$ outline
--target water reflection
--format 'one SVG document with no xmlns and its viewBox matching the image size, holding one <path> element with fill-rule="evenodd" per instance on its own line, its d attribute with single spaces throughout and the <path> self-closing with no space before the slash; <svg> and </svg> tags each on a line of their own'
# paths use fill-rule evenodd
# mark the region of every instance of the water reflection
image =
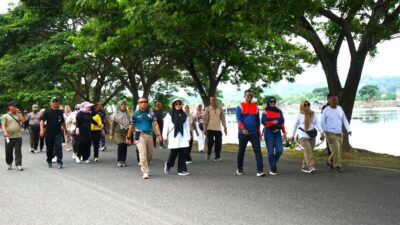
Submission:
<svg viewBox="0 0 400 225">
<path fill-rule="evenodd" d="M 389 110 L 369 109 L 365 110 L 358 110 L 354 111 L 352 119 L 355 120 L 360 120 L 365 123 L 389 123 L 393 121 L 399 120 L 399 110 L 395 109 Z"/>
</svg>

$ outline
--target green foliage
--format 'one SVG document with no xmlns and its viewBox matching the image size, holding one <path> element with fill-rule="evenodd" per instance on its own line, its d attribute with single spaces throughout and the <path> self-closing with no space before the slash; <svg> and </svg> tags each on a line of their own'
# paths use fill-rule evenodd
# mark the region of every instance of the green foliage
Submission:
<svg viewBox="0 0 400 225">
<path fill-rule="evenodd" d="M 322 100 L 325 99 L 329 92 L 329 89 L 327 87 L 324 87 L 320 88 L 315 88 L 312 92 L 313 95 L 317 98 Z"/>
<path fill-rule="evenodd" d="M 368 101 L 368 99 L 374 98 L 378 97 L 379 91 L 379 87 L 375 85 L 364 85 L 358 92 L 358 93 L 364 100 Z"/>
</svg>

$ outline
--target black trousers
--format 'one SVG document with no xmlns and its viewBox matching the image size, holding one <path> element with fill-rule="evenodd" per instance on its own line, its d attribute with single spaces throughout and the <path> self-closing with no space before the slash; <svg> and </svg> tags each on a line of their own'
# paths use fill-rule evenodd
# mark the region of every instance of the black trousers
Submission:
<svg viewBox="0 0 400 225">
<path fill-rule="evenodd" d="M 153 140 L 154 146 L 156 149 L 157 137 L 157 136 L 155 132 L 153 132 Z M 163 141 L 159 141 L 159 145 L 160 147 L 164 147 Z M 161 131 L 162 133 L 162 130 Z"/>
<path fill-rule="evenodd" d="M 98 158 L 99 154 L 100 143 L 102 132 L 103 131 L 92 131 L 92 141 L 94 152 L 94 158 Z"/>
<path fill-rule="evenodd" d="M 208 142 L 207 143 L 208 151 L 208 155 L 211 155 L 212 149 L 215 143 L 215 159 L 217 159 L 221 157 L 220 152 L 221 154 L 222 142 L 222 132 L 220 131 L 211 130 L 207 130 L 207 138 Z"/>
<path fill-rule="evenodd" d="M 54 158 L 54 156 L 57 156 L 57 161 L 58 163 L 62 163 L 63 156 L 62 147 L 62 136 L 64 135 L 58 134 L 54 135 L 48 136 L 45 137 L 46 145 L 47 162 L 50 163 L 52 162 L 52 158 Z"/>
<path fill-rule="evenodd" d="M 39 139 L 40 151 L 42 151 L 44 147 L 45 142 L 45 138 L 44 137 L 40 137 Z"/>
<path fill-rule="evenodd" d="M 178 156 L 178 173 L 181 172 L 187 172 L 186 160 L 187 156 L 186 157 L 187 148 L 179 148 L 177 149 L 171 149 L 170 152 L 169 157 L 167 161 L 167 167 L 170 168 L 174 167 L 175 161 Z"/>
<path fill-rule="evenodd" d="M 136 157 L 138 164 L 140 161 L 140 156 L 139 151 L 137 145 L 134 145 L 134 147 L 136 150 Z"/>
<path fill-rule="evenodd" d="M 15 151 L 15 165 L 17 166 L 21 166 L 22 164 L 22 155 L 21 151 L 22 145 L 22 138 L 10 138 L 10 142 L 8 144 L 5 140 L 5 153 L 6 163 L 9 165 L 11 165 L 14 159 L 13 155 L 14 149 Z"/>
<path fill-rule="evenodd" d="M 117 159 L 118 157 L 117 161 L 120 161 L 125 162 L 127 157 L 127 149 L 128 145 L 124 143 L 120 143 L 122 144 L 118 144 L 118 148 Z"/>
<path fill-rule="evenodd" d="M 72 145 L 73 147 L 73 151 L 76 155 L 78 151 L 79 142 L 79 139 L 77 135 L 73 135 Z"/>
<path fill-rule="evenodd" d="M 193 138 L 192 136 L 189 142 L 189 146 L 187 149 L 186 155 L 187 153 L 186 161 L 192 161 L 191 153 L 193 144 Z"/>
<path fill-rule="evenodd" d="M 91 143 L 91 139 L 87 140 L 85 140 L 81 138 L 82 139 L 79 139 L 77 155 L 79 159 L 80 158 L 82 157 L 82 161 L 83 159 L 84 161 L 89 159 L 90 155 Z"/>
<path fill-rule="evenodd" d="M 40 127 L 38 126 L 31 126 L 29 130 L 30 136 L 30 145 L 31 149 L 37 150 L 38 148 L 40 136 Z"/>
</svg>

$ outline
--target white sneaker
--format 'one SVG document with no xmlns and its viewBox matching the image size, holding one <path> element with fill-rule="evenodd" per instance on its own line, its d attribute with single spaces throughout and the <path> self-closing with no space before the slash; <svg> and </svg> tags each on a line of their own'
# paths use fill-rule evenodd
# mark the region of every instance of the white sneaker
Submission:
<svg viewBox="0 0 400 225">
<path fill-rule="evenodd" d="M 138 165 L 141 166 L 141 162 L 138 162 Z"/>
<path fill-rule="evenodd" d="M 7 170 L 12 170 L 12 166 L 13 165 L 9 164 L 8 163 Z"/>
<path fill-rule="evenodd" d="M 316 171 L 316 169 L 314 168 L 310 168 L 312 169 L 309 169 L 308 173 L 310 174 L 314 174 Z"/>
<path fill-rule="evenodd" d="M 149 175 L 148 174 L 144 174 L 143 177 L 143 179 L 149 179 Z"/>
<path fill-rule="evenodd" d="M 56 163 L 57 161 L 57 157 L 55 157 L 52 159 L 52 163 Z"/>
<path fill-rule="evenodd" d="M 82 162 L 79 157 L 75 157 L 75 159 L 76 163 L 80 164 Z"/>
<path fill-rule="evenodd" d="M 165 174 L 169 174 L 170 172 L 170 168 L 168 168 L 167 164 L 167 160 L 164 165 L 164 172 Z"/>
<path fill-rule="evenodd" d="M 269 174 L 275 176 L 275 175 L 279 175 L 279 173 L 275 171 L 270 171 Z"/>
<path fill-rule="evenodd" d="M 36 153 L 40 153 L 40 151 L 38 150 L 34 150 L 35 155 Z"/>
<path fill-rule="evenodd" d="M 17 171 L 23 171 L 23 170 L 22 166 L 17 166 Z"/>
<path fill-rule="evenodd" d="M 117 167 L 123 167 L 122 162 L 119 161 L 117 164 Z"/>
<path fill-rule="evenodd" d="M 185 161 L 187 162 L 185 163 L 189 165 L 193 163 L 192 161 Z"/>
<path fill-rule="evenodd" d="M 67 152 L 72 150 L 69 148 L 66 149 Z"/>
<path fill-rule="evenodd" d="M 236 170 L 236 174 L 239 176 L 243 176 L 245 174 L 243 170 L 238 170 L 240 169 Z"/>
<path fill-rule="evenodd" d="M 75 159 L 76 158 L 76 154 L 74 153 L 72 153 L 72 159 Z"/>
<path fill-rule="evenodd" d="M 94 158 L 95 163 L 96 162 L 99 162 L 99 158 L 95 157 L 97 158 Z"/>
<path fill-rule="evenodd" d="M 266 175 L 266 173 L 264 172 L 257 172 L 256 176 L 259 177 L 265 177 Z"/>
<path fill-rule="evenodd" d="M 104 146 L 100 148 L 101 151 L 105 151 L 107 148 L 108 147 Z"/>
<path fill-rule="evenodd" d="M 307 174 L 309 173 L 309 170 L 305 168 L 304 168 L 300 171 Z"/>
<path fill-rule="evenodd" d="M 90 160 L 85 160 L 84 163 L 89 164 L 90 162 Z"/>
<path fill-rule="evenodd" d="M 187 176 L 191 174 L 187 172 L 186 172 L 180 172 L 179 171 L 178 176 Z"/>
</svg>

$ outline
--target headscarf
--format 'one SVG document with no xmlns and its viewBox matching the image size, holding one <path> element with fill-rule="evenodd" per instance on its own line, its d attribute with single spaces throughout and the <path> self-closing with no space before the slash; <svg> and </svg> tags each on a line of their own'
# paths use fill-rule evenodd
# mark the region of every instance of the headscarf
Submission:
<svg viewBox="0 0 400 225">
<path fill-rule="evenodd" d="M 272 99 L 275 99 L 276 101 L 276 98 L 272 96 L 271 96 L 267 98 L 266 105 L 266 110 L 271 111 L 273 111 L 281 113 L 283 112 L 278 108 L 275 106 L 273 108 L 273 105 L 272 107 L 270 103 Z"/>
<path fill-rule="evenodd" d="M 80 104 L 80 111 L 84 113 L 88 113 L 90 110 L 91 106 L 93 106 L 93 104 L 89 102 L 86 101 Z"/>
<path fill-rule="evenodd" d="M 202 108 L 202 104 L 199 104 L 196 108 L 196 110 L 195 115 L 197 119 L 203 119 L 204 117 L 204 113 L 203 109 L 200 109 L 201 106 Z"/>
<path fill-rule="evenodd" d="M 186 113 L 183 110 L 183 104 L 182 100 L 178 99 L 175 99 L 172 103 L 171 118 L 174 125 L 174 137 L 176 137 L 180 132 L 183 137 L 183 126 L 186 121 L 187 117 Z M 182 106 L 180 110 L 176 110 L 174 105 L 176 101 L 180 101 L 182 104 Z"/>
<path fill-rule="evenodd" d="M 303 101 L 302 103 L 301 101 L 300 108 L 300 113 L 303 114 L 304 114 L 305 119 L 304 126 L 304 130 L 308 130 L 312 122 L 314 115 L 314 111 L 313 111 L 310 109 L 308 109 L 308 110 L 304 108 L 304 104 L 307 102 L 310 103 L 307 101 Z"/>
<path fill-rule="evenodd" d="M 113 117 L 113 120 L 119 124 L 121 129 L 128 129 L 129 127 L 130 122 L 129 121 L 129 115 L 127 111 L 122 111 L 120 108 L 121 105 L 126 102 L 124 102 L 122 100 L 117 103 L 117 108 L 116 112 Z"/>
<path fill-rule="evenodd" d="M 69 105 L 65 105 L 64 109 L 64 113 L 68 116 L 71 112 L 71 109 Z"/>
</svg>

